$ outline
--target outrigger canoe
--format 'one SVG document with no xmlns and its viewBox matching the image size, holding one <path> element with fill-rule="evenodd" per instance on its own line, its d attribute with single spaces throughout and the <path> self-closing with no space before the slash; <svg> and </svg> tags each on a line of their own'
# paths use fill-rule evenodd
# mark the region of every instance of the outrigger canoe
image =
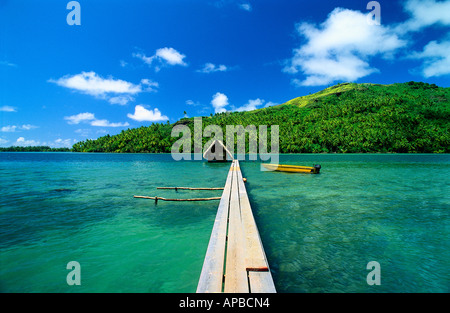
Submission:
<svg viewBox="0 0 450 313">
<path fill-rule="evenodd" d="M 291 165 L 271 164 L 263 164 L 263 166 L 269 170 L 274 171 L 290 172 L 297 173 L 306 173 L 317 174 L 320 172 L 321 166 L 319 165 L 315 165 L 312 167 L 301 166 Z"/>
</svg>

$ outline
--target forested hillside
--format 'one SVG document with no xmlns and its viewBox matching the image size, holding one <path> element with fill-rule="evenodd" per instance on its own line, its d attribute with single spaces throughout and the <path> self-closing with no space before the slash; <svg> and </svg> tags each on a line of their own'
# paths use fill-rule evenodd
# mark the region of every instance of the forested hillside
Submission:
<svg viewBox="0 0 450 313">
<path fill-rule="evenodd" d="M 383 85 L 346 83 L 327 88 L 315 94 L 297 98 L 280 105 L 247 112 L 229 112 L 203 117 L 203 127 L 213 124 L 221 126 L 225 135 L 225 125 L 256 125 L 267 125 L 270 134 L 270 125 L 279 125 L 280 135 L 280 153 L 367 153 L 371 152 L 416 153 L 448 153 L 450 145 L 449 131 L 450 121 L 450 89 L 419 82 L 410 82 L 401 84 Z M 149 126 L 125 130 L 118 135 L 101 137 L 95 140 L 88 140 L 76 143 L 71 150 L 77 152 L 117 152 L 170 153 L 172 144 L 179 138 L 171 138 L 171 129 L 177 124 L 189 125 L 193 134 L 193 118 L 184 118 L 174 124 L 155 123 Z M 203 144 L 210 139 L 204 137 Z"/>
</svg>

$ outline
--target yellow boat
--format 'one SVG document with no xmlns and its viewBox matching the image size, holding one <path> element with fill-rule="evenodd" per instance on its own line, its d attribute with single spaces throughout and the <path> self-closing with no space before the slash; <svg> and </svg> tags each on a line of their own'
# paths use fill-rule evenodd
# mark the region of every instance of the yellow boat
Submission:
<svg viewBox="0 0 450 313">
<path fill-rule="evenodd" d="M 321 166 L 319 165 L 315 165 L 312 167 L 301 166 L 291 165 L 271 164 L 263 164 L 264 167 L 269 170 L 274 171 L 290 172 L 295 173 L 306 173 L 317 174 L 320 172 Z"/>
</svg>

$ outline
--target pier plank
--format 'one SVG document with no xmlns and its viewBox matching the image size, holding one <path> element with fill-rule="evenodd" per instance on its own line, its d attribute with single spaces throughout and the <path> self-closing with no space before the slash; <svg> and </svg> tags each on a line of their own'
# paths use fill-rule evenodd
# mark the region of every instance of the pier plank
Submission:
<svg viewBox="0 0 450 313">
<path fill-rule="evenodd" d="M 225 259 L 226 237 L 229 209 L 229 205 L 233 172 L 233 164 L 229 170 L 226 182 L 219 205 L 205 258 L 197 289 L 197 293 L 218 293 L 222 292 L 224 263 Z"/>
<path fill-rule="evenodd" d="M 270 272 L 258 272 L 252 271 L 254 272 L 249 272 L 249 278 L 250 292 L 253 293 L 276 293 L 276 291 L 272 276 Z"/>
<path fill-rule="evenodd" d="M 240 169 L 238 160 L 232 161 L 216 217 L 197 289 L 197 292 L 256 293 L 275 293 L 276 290 L 261 240 L 252 211 Z"/>
<path fill-rule="evenodd" d="M 239 170 L 238 175 L 239 193 L 241 209 L 242 221 L 244 232 L 245 239 L 246 243 L 246 268 L 249 269 L 261 270 L 266 269 L 268 272 L 268 265 L 259 234 L 254 218 L 248 197 L 244 183 L 242 179 L 242 174 Z"/>
<path fill-rule="evenodd" d="M 242 227 L 240 207 L 237 174 L 237 161 L 235 161 L 235 167 L 233 171 L 233 176 L 230 203 L 227 252 L 226 262 L 225 281 L 224 292 L 229 293 L 249 293 L 247 273 L 245 267 L 245 239 L 242 234 Z"/>
</svg>

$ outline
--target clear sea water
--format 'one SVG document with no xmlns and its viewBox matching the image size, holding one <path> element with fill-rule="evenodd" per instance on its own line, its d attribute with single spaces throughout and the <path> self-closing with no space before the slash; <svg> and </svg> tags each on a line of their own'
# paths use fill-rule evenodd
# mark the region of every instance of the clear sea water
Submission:
<svg viewBox="0 0 450 313">
<path fill-rule="evenodd" d="M 170 155 L 137 154 L 17 153 L 0 153 L 0 292 L 150 292 L 154 293 L 195 292 L 219 201 L 197 202 L 169 202 L 135 199 L 132 195 L 141 195 L 184 198 L 221 196 L 221 191 L 190 191 L 156 190 L 160 186 L 223 187 L 230 164 L 211 164 L 203 162 L 173 161 Z M 390 154 L 308 154 L 304 155 L 281 155 L 280 163 L 305 165 L 322 164 L 321 175 L 261 172 L 259 162 L 241 160 L 241 167 L 256 220 L 278 292 L 450 292 L 450 155 Z M 69 261 L 78 261 L 81 267 L 81 286 L 69 286 L 65 280 L 70 271 L 65 267 Z M 381 285 L 368 286 L 366 278 L 370 271 L 366 267 L 369 261 L 377 261 L 381 268 Z"/>
</svg>

